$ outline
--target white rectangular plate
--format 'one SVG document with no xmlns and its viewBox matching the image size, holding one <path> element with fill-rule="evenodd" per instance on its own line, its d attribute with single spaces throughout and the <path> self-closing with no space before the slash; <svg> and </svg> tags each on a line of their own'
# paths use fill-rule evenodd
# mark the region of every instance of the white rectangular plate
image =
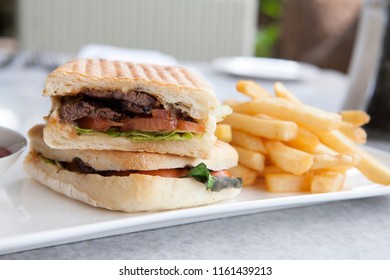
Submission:
<svg viewBox="0 0 390 280">
<path fill-rule="evenodd" d="M 102 237 L 176 225 L 219 218 L 300 206 L 314 204 L 390 194 L 390 187 L 374 184 L 363 176 L 356 169 L 349 173 L 344 190 L 340 192 L 320 194 L 274 194 L 263 191 L 259 186 L 244 188 L 238 198 L 221 203 L 199 207 L 170 211 L 132 214 L 117 212 L 94 208 L 62 196 L 50 190 L 29 178 L 22 172 L 22 159 L 17 164 L 0 178 L 0 254 L 8 253 Z M 390 154 L 374 149 L 368 149 L 373 155 L 390 167 Z"/>
</svg>

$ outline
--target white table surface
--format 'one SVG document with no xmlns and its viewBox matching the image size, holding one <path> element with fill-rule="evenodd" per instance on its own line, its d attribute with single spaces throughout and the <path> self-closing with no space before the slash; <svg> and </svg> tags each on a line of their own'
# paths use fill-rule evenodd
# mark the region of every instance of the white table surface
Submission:
<svg viewBox="0 0 390 280">
<path fill-rule="evenodd" d="M 267 212 L 195 223 L 127 234 L 3 255 L 0 259 L 386 259 L 390 258 L 390 195 L 381 197 L 369 198 Z M 6 125 L 25 133 L 34 124 L 42 121 L 42 117 L 49 112 L 50 100 L 41 96 L 41 92 L 47 72 L 34 68 L 15 68 L 12 70 L 0 69 L 0 125 Z M 340 110 L 348 82 L 346 76 L 332 71 L 323 71 L 319 76 L 309 81 L 284 83 L 302 100 L 308 104 L 332 111 Z M 221 100 L 229 98 L 244 99 L 235 90 L 235 83 L 239 78 L 214 72 L 209 65 L 204 63 L 186 63 L 204 74 L 214 85 L 218 96 Z M 390 151 L 390 143 L 380 139 L 372 140 L 368 144 Z M 271 90 L 274 82 L 258 80 L 264 87 Z"/>
</svg>

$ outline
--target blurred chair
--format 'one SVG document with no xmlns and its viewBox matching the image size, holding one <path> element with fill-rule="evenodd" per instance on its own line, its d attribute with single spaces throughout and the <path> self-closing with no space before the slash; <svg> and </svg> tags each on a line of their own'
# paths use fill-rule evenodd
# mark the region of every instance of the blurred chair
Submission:
<svg viewBox="0 0 390 280">
<path fill-rule="evenodd" d="M 389 51 L 385 39 L 390 37 L 385 33 L 390 34 L 388 29 L 390 26 L 390 1 L 386 0 L 364 0 L 364 5 L 360 17 L 357 35 L 348 74 L 350 81 L 349 86 L 344 104 L 344 109 L 361 109 L 365 110 L 369 104 L 376 87 L 377 77 L 381 63 L 382 56 Z M 387 110 L 390 108 L 390 101 L 385 101 L 382 106 Z M 389 68 L 387 61 L 383 61 L 385 67 Z M 389 100 L 390 100 L 390 92 L 386 92 Z M 372 117 L 371 123 L 375 120 Z M 385 86 L 382 87 L 384 91 Z"/>
<path fill-rule="evenodd" d="M 253 55 L 256 32 L 258 5 L 258 0 L 19 0 L 18 13 L 18 36 L 20 47 L 27 50 L 37 50 L 44 49 L 65 52 L 76 53 L 83 45 L 93 43 L 140 49 L 151 49 L 175 56 L 178 60 L 206 61 L 219 56 Z"/>
<path fill-rule="evenodd" d="M 301 61 L 313 64 L 323 68 L 328 68 L 337 70 L 347 73 L 351 54 L 354 44 L 356 29 L 362 4 L 362 0 L 289 0 L 283 2 L 283 15 L 280 22 L 281 28 L 281 32 L 275 56 L 282 58 Z"/>
</svg>

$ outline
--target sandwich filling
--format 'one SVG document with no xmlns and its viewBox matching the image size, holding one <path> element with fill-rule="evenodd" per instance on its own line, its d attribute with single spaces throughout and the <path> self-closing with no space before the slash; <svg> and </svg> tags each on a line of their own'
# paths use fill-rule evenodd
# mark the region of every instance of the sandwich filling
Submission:
<svg viewBox="0 0 390 280">
<path fill-rule="evenodd" d="M 206 185 L 206 188 L 212 191 L 220 191 L 227 188 L 241 188 L 242 184 L 242 178 L 233 178 L 227 170 L 213 171 L 208 170 L 206 165 L 202 163 L 194 167 L 177 168 L 153 170 L 125 170 L 121 171 L 107 170 L 97 170 L 90 166 L 89 166 L 79 158 L 75 158 L 70 162 L 59 161 L 47 158 L 40 154 L 39 157 L 46 163 L 55 165 L 61 169 L 64 169 L 72 172 L 76 172 L 86 174 L 96 174 L 102 176 L 129 176 L 132 174 L 141 174 L 155 176 L 174 178 L 183 178 L 190 177 Z"/>
<path fill-rule="evenodd" d="M 60 98 L 60 103 L 59 116 L 61 121 L 68 122 L 72 122 L 76 125 L 78 134 L 93 132 L 96 131 L 101 132 L 105 132 L 113 136 L 126 136 L 130 137 L 135 132 L 148 135 L 153 137 L 146 137 L 148 141 L 156 135 L 156 140 L 172 139 L 172 136 L 176 136 L 176 139 L 187 139 L 201 135 L 205 132 L 205 126 L 192 118 L 185 112 L 171 105 L 163 105 L 160 101 L 145 92 L 133 90 L 126 93 L 115 90 L 102 90 L 86 89 L 82 92 L 73 96 L 64 96 Z M 160 137 L 158 136 L 170 136 L 168 137 Z"/>
</svg>

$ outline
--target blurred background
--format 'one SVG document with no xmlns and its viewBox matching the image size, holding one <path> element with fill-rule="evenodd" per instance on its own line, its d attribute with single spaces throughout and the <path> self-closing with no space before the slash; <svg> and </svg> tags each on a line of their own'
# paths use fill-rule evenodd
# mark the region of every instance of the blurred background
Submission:
<svg viewBox="0 0 390 280">
<path fill-rule="evenodd" d="M 19 50 L 37 50 L 44 49 L 75 54 L 86 44 L 102 44 L 128 48 L 157 50 L 175 57 L 179 60 L 196 61 L 209 61 L 218 56 L 252 56 L 283 58 L 310 63 L 323 68 L 333 69 L 346 73 L 350 62 L 362 1 L 356 0 L 141 0 L 0 0 L 0 51 L 5 52 L 15 52 Z"/>
</svg>

